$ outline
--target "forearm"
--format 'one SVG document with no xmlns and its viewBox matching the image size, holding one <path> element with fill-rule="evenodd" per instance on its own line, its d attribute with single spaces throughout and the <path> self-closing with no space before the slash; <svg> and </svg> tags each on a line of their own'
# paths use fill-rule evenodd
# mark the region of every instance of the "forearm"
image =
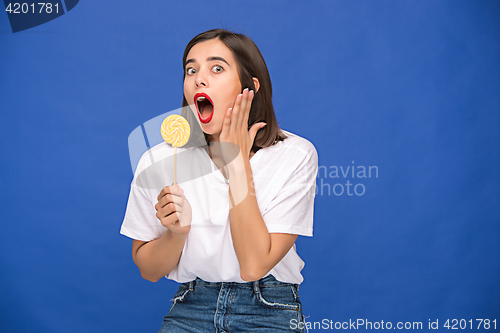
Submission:
<svg viewBox="0 0 500 333">
<path fill-rule="evenodd" d="M 142 277 L 147 280 L 155 282 L 172 271 L 177 265 L 180 259 L 187 235 L 185 234 L 176 234 L 168 230 L 159 238 L 143 244 L 138 247 L 133 254 L 133 258 L 135 263 L 139 269 Z"/>
<path fill-rule="evenodd" d="M 229 167 L 230 178 L 230 195 L 234 204 L 230 211 L 230 225 L 233 244 L 240 266 L 241 275 L 244 280 L 252 280 L 266 273 L 271 269 L 270 264 L 271 238 L 262 216 L 260 212 L 256 198 L 254 186 L 250 186 L 252 183 L 252 174 L 249 159 L 237 158 L 235 163 L 231 163 Z"/>
</svg>

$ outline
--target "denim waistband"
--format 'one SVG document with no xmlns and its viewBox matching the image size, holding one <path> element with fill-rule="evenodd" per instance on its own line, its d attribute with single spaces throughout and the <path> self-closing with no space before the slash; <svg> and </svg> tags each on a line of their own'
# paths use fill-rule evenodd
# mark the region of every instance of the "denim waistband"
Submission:
<svg viewBox="0 0 500 333">
<path fill-rule="evenodd" d="M 195 280 L 185 283 L 191 290 L 196 285 L 212 286 L 216 287 L 227 286 L 234 286 L 244 288 L 251 288 L 255 289 L 255 287 L 272 286 L 293 285 L 298 289 L 299 285 L 291 283 L 287 283 L 276 280 L 274 276 L 270 274 L 260 279 L 255 281 L 239 283 L 240 282 L 209 282 L 201 279 L 197 277 Z"/>
</svg>

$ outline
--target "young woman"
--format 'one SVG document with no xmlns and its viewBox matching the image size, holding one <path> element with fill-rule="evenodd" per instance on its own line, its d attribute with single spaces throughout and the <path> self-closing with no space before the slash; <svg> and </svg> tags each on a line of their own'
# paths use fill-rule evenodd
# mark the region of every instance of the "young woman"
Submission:
<svg viewBox="0 0 500 333">
<path fill-rule="evenodd" d="M 132 256 L 144 279 L 156 282 L 163 276 L 181 283 L 159 332 L 303 332 L 303 317 L 298 288 L 303 279 L 301 273 L 304 263 L 296 252 L 295 241 L 298 235 L 312 236 L 314 194 L 318 163 L 316 150 L 309 141 L 279 128 L 273 110 L 271 81 L 263 57 L 255 44 L 246 36 L 219 29 L 215 29 L 200 34 L 188 43 L 183 57 L 184 73 L 183 115 L 190 122 L 193 134 L 186 146 L 179 148 L 178 185 L 166 186 L 173 183 L 173 176 L 165 161 L 172 156 L 173 149 L 166 143 L 157 145 L 141 158 L 132 185 L 121 233 L 133 239 Z"/>
</svg>

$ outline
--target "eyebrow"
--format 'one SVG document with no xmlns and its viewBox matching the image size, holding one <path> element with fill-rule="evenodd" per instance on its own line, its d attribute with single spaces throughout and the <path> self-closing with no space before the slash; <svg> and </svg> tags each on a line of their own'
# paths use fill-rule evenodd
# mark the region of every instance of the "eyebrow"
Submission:
<svg viewBox="0 0 500 333">
<path fill-rule="evenodd" d="M 221 61 L 225 63 L 229 66 L 230 66 L 226 60 L 224 58 L 216 56 L 212 56 L 207 58 L 207 61 Z M 196 63 L 196 60 L 194 59 L 188 59 L 186 62 L 184 67 L 185 67 L 190 63 Z"/>
</svg>

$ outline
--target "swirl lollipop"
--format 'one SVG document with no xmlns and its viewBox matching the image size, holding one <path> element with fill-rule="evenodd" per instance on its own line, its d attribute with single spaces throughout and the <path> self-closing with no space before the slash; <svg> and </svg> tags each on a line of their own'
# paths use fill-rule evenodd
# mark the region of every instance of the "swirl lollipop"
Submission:
<svg viewBox="0 0 500 333">
<path fill-rule="evenodd" d="M 174 114 L 166 117 L 161 126 L 161 133 L 162 137 L 166 142 L 170 144 L 175 148 L 174 153 L 174 186 L 176 183 L 176 175 L 177 153 L 177 147 L 181 147 L 187 143 L 189 139 L 190 135 L 190 128 L 189 124 L 185 118 L 179 115 Z"/>
</svg>

